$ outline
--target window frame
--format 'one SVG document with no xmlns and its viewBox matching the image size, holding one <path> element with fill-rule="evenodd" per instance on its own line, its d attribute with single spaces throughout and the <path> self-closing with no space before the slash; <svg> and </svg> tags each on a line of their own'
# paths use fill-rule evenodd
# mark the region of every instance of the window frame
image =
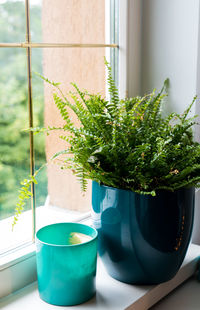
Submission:
<svg viewBox="0 0 200 310">
<path fill-rule="evenodd" d="M 36 280 L 36 271 L 35 244 L 33 243 L 25 244 L 6 253 L 2 257 L 0 260 L 0 298 L 12 293 L 30 283 Z M 33 123 L 32 110 L 32 94 L 31 71 L 31 49 L 39 47 L 47 48 L 50 47 L 76 47 L 80 48 L 97 47 L 107 47 L 119 50 L 114 55 L 115 57 L 119 57 L 120 51 L 118 47 L 119 42 L 108 44 L 65 44 L 31 43 L 29 22 L 30 24 L 29 11 L 29 0 L 25 0 L 26 8 L 26 43 L 0 43 L 0 48 L 7 47 L 12 47 L 25 48 L 27 51 L 27 55 L 28 71 L 27 75 L 29 98 L 28 96 L 29 106 L 29 125 L 31 128 Z M 34 162 L 33 151 L 34 147 L 33 134 L 34 133 L 30 132 L 30 150 L 31 170 L 31 174 L 34 175 Z M 35 205 L 35 196 L 33 195 L 32 203 L 33 221 L 33 234 L 32 236 L 33 242 L 35 237 L 35 214 L 36 210 Z M 105 0 L 105 6 L 106 12 L 110 12 L 112 6 L 114 2 L 124 2 L 120 0 L 111 0 L 111 7 L 108 8 L 108 1 Z M 86 214 L 82 219 L 77 219 L 77 221 L 90 224 L 90 215 Z M 110 15 L 106 14 L 106 26 L 111 23 Z M 119 19 L 124 17 L 121 11 Z M 114 56 L 110 54 L 108 58 L 109 60 Z M 34 184 L 31 192 L 34 194 Z"/>
<path fill-rule="evenodd" d="M 36 43 L 31 41 L 30 16 L 30 0 L 24 0 L 25 6 L 25 11 L 26 33 L 26 41 L 18 43 L 0 43 L 0 48 L 15 48 L 26 49 L 27 59 L 27 73 L 28 95 L 28 102 L 29 124 L 29 128 L 34 128 L 33 117 L 33 113 L 32 92 L 32 72 L 31 59 L 32 49 L 39 48 L 103 48 L 118 49 L 118 45 L 114 42 L 102 44 L 102 43 L 95 44 L 91 44 L 57 43 Z M 32 220 L 32 241 L 35 242 L 36 224 L 36 207 L 35 190 L 35 186 L 34 182 L 31 182 L 31 190 L 30 188 L 32 194 L 31 198 Z M 34 146 L 34 133 L 31 131 L 29 131 L 30 167 L 30 175 L 34 176 L 35 169 Z M 108 7 L 109 4 L 114 7 L 115 2 L 118 2 L 118 0 L 113 0 L 107 1 L 105 0 L 105 7 Z M 110 27 L 110 31 L 112 31 L 112 27 Z"/>
<path fill-rule="evenodd" d="M 141 74 L 140 70 L 141 54 L 141 21 L 142 5 L 140 0 L 117 0 L 119 5 L 118 9 L 119 35 L 117 45 L 112 47 L 118 48 L 118 84 L 119 94 L 122 98 L 136 95 L 140 93 L 140 78 Z M 14 249 L 3 257 L 0 261 L 0 298 L 4 297 L 25 286 L 37 280 L 36 271 L 35 243 L 30 244 L 25 244 L 17 249 Z M 106 16 L 106 21 L 105 26 L 110 28 L 110 5 L 108 8 L 108 1 L 105 0 Z M 88 214 L 78 221 L 88 224 L 91 224 L 91 218 Z M 16 47 L 30 48 L 30 43 L 21 43 Z M 111 53 L 107 54 L 108 60 L 110 60 Z M 48 47 L 41 43 L 39 47 Z M 106 39 L 109 43 L 110 33 Z M 64 47 L 68 46 L 69 44 L 61 45 Z M 36 47 L 35 42 L 31 45 Z M 58 45 L 54 44 L 54 48 Z M 0 49 L 2 46 L 0 42 Z"/>
<path fill-rule="evenodd" d="M 33 116 L 32 89 L 32 73 L 31 58 L 32 50 L 36 48 L 97 48 L 106 48 L 115 49 L 119 46 L 114 41 L 110 43 L 101 44 L 103 43 L 95 44 L 90 44 L 58 43 L 37 43 L 31 41 L 30 16 L 30 0 L 24 0 L 23 2 L 25 5 L 25 25 L 26 33 L 24 34 L 26 38 L 25 42 L 9 43 L 0 43 L 0 48 L 13 48 L 26 49 L 27 59 L 27 74 L 28 98 L 27 97 L 28 104 L 28 108 L 29 128 L 34 127 Z M 32 194 L 31 199 L 32 221 L 32 243 L 35 239 L 36 227 L 36 208 L 35 189 L 35 185 L 33 182 L 30 184 L 31 188 L 30 190 Z M 29 139 L 30 161 L 30 175 L 34 176 L 35 169 L 34 146 L 34 135 L 31 130 L 29 133 Z M 106 11 L 108 6 L 113 7 L 118 0 L 112 0 L 108 1 L 104 0 L 105 4 Z M 109 27 L 110 31 L 112 30 L 112 27 Z M 110 19 L 110 15 L 106 17 Z M 106 24 L 110 23 L 110 21 L 106 22 Z"/>
</svg>

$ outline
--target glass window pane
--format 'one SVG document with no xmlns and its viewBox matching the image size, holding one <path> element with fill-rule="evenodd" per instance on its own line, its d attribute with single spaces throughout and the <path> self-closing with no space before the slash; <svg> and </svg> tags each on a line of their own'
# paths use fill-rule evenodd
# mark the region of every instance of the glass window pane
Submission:
<svg viewBox="0 0 200 310">
<path fill-rule="evenodd" d="M 66 93 L 72 90 L 71 82 L 76 82 L 80 89 L 86 89 L 90 92 L 101 93 L 104 97 L 105 93 L 105 70 L 104 61 L 105 49 L 82 49 L 76 48 L 72 49 L 56 48 L 57 49 L 49 48 L 47 49 L 43 49 L 43 56 L 40 52 L 40 49 L 34 49 L 32 52 L 32 61 L 33 71 L 37 71 L 36 68 L 38 68 L 42 74 L 52 81 L 59 82 L 61 83 L 60 88 Z M 47 173 L 48 175 L 48 203 L 50 206 L 62 208 L 62 210 L 67 210 L 71 212 L 80 212 L 90 211 L 91 201 L 90 183 L 87 192 L 84 197 L 80 189 L 80 185 L 75 176 L 68 170 L 61 170 L 59 162 L 56 164 L 52 164 L 48 165 Z M 52 96 L 54 89 L 37 76 L 32 79 L 37 80 L 40 85 L 36 88 L 40 89 L 43 88 L 44 94 L 44 117 L 46 126 L 61 126 L 63 122 L 56 107 Z M 46 152 L 46 156 L 48 160 L 57 152 L 66 148 L 66 142 L 60 139 L 61 132 L 58 131 L 50 133 L 46 138 L 46 144 L 45 148 Z M 41 64 L 43 64 L 41 68 L 37 67 L 36 63 L 40 57 L 41 60 Z M 33 99 L 35 104 L 35 100 L 34 98 L 37 94 L 33 90 Z M 36 187 L 36 191 L 40 184 L 40 182 Z"/>
<path fill-rule="evenodd" d="M 119 0 L 110 0 L 110 43 L 114 43 L 119 44 Z M 110 51 L 110 60 L 111 66 L 113 69 L 113 74 L 115 81 L 116 85 L 119 86 L 119 65 L 118 67 L 119 61 L 119 49 L 117 48 L 111 48 Z"/>
<path fill-rule="evenodd" d="M 20 185 L 20 181 L 21 181 L 30 174 L 29 153 L 29 134 L 23 131 L 23 129 L 28 128 L 28 115 L 27 92 L 27 78 L 26 55 L 26 51 L 21 49 L 5 48 L 1 48 L 0 51 L 0 132 L 0 235 L 5 237 L 1 239 L 0 246 L 0 253 L 3 249 L 3 247 L 11 246 L 31 238 L 31 222 L 30 211 L 24 213 L 16 227 L 15 231 L 12 234 L 11 227 L 12 219 L 18 198 Z M 25 205 L 25 210 L 30 210 L 30 201 Z M 29 229 L 24 233 L 25 228 Z"/>
<path fill-rule="evenodd" d="M 29 0 L 30 10 L 30 25 L 31 37 L 31 41 L 36 42 L 42 42 L 42 0 Z"/>
<path fill-rule="evenodd" d="M 24 6 L 25 1 L 23 0 L 0 0 L 0 42 L 8 43 L 23 42 L 25 41 L 26 26 L 25 17 L 25 4 Z"/>
<path fill-rule="evenodd" d="M 33 71 L 32 78 L 32 92 L 33 100 L 32 98 L 33 104 L 33 119 L 34 127 L 40 127 L 44 126 L 44 87 L 42 82 L 34 72 L 42 73 L 43 68 L 42 65 L 42 49 L 37 49 L 32 51 L 32 57 Z M 35 134 L 34 137 L 34 144 L 35 166 L 35 171 L 37 171 L 40 167 L 46 163 L 45 146 L 45 136 L 42 134 Z M 40 186 L 36 186 L 36 207 L 43 206 L 47 198 L 47 181 L 46 170 L 44 167 L 37 176 L 37 180 Z"/>
<path fill-rule="evenodd" d="M 31 38 L 33 42 L 40 41 L 51 43 L 105 43 L 105 0 L 92 0 L 88 1 L 78 0 L 57 0 L 59 1 L 51 0 L 30 0 L 30 10 L 31 28 L 37 34 Z M 42 23 L 35 22 L 41 14 L 42 18 Z M 106 1 L 110 3 L 110 0 Z"/>
</svg>

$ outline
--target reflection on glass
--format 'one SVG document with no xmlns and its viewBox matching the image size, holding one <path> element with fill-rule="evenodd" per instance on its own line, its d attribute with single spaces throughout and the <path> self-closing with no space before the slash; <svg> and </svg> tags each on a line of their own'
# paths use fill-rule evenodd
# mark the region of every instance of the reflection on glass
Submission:
<svg viewBox="0 0 200 310">
<path fill-rule="evenodd" d="M 8 43 L 13 42 L 13 43 L 17 42 L 21 42 L 25 41 L 25 35 L 26 31 L 25 24 L 26 26 L 25 19 L 25 1 L 23 0 L 0 0 L 0 42 Z"/>
</svg>

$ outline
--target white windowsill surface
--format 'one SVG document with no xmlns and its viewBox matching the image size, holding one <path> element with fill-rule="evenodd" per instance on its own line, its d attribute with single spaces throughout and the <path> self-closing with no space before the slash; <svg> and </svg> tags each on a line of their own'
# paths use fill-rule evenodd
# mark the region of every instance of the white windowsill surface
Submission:
<svg viewBox="0 0 200 310">
<path fill-rule="evenodd" d="M 62 309 L 82 309 L 86 310 L 90 309 L 109 310 L 109 309 L 116 310 L 122 309 L 145 310 L 151 307 L 183 282 L 194 274 L 197 268 L 200 252 L 200 246 L 191 244 L 183 264 L 176 276 L 171 280 L 160 285 L 146 286 L 131 285 L 123 283 L 111 278 L 106 272 L 100 260 L 98 260 L 97 275 L 97 293 L 95 297 L 86 303 L 73 307 L 62 307 Z M 37 289 L 37 282 L 34 283 L 0 300 L 0 309 L 11 310 L 19 310 L 23 309 L 36 310 L 34 309 L 46 310 L 61 309 L 61 307 L 50 305 L 42 301 L 39 297 Z"/>
<path fill-rule="evenodd" d="M 27 243 L 31 244 L 32 228 L 32 211 L 30 210 L 24 212 L 21 214 L 17 223 L 12 231 L 13 216 L 7 218 L 0 221 L 0 235 L 5 237 L 1 239 L 0 246 L 0 269 L 2 269 L 1 267 L 4 263 L 4 256 L 8 256 L 6 257 L 9 258 L 8 252 L 13 249 L 17 247 L 17 246 L 22 248 L 27 245 Z M 90 212 L 83 213 L 76 211 L 71 211 L 67 209 L 64 209 L 52 206 L 48 204 L 48 198 L 45 205 L 36 208 L 36 230 L 37 230 L 46 225 L 47 225 L 59 222 L 71 222 L 80 221 L 85 218 L 87 218 L 90 214 Z"/>
<path fill-rule="evenodd" d="M 151 308 L 151 310 L 198 310 L 200 309 L 200 305 L 199 294 L 200 284 L 198 280 L 197 282 L 196 276 L 193 276 L 185 282 L 174 291 Z"/>
</svg>

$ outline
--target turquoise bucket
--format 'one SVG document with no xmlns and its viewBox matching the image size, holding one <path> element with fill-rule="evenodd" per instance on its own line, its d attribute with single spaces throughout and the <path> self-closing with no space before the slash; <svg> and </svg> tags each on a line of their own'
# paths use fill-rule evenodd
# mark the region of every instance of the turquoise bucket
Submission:
<svg viewBox="0 0 200 310">
<path fill-rule="evenodd" d="M 50 304 L 62 306 L 68 306 L 82 303 L 88 300 L 95 295 L 96 290 L 96 286 L 95 282 L 96 276 L 97 244 L 97 231 L 93 228 L 89 226 L 77 223 L 59 223 L 46 226 L 37 231 L 36 236 L 36 254 L 37 266 L 38 288 L 41 299 Z M 69 235 L 74 232 L 90 236 L 90 240 L 79 244 L 69 244 Z"/>
</svg>

